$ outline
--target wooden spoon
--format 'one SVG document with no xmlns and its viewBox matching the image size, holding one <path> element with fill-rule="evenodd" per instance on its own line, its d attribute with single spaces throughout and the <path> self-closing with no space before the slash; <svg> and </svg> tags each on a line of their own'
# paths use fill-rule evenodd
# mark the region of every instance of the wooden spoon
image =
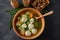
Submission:
<svg viewBox="0 0 60 40">
<path fill-rule="evenodd" d="M 51 12 L 45 13 L 44 15 L 37 17 L 33 17 L 37 20 L 40 18 L 53 14 L 53 11 L 49 11 Z"/>
</svg>

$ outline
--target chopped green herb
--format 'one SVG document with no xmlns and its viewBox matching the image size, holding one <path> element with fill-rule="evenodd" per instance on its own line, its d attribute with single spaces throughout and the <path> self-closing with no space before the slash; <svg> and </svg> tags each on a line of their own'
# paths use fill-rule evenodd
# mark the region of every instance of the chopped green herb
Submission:
<svg viewBox="0 0 60 40">
<path fill-rule="evenodd" d="M 8 26 L 9 24 L 9 29 L 13 28 L 12 27 L 12 19 L 10 20 Z"/>
<path fill-rule="evenodd" d="M 27 21 L 28 23 L 30 19 L 29 14 L 26 14 L 28 20 Z"/>
<path fill-rule="evenodd" d="M 17 9 L 8 10 L 6 11 L 12 15 L 16 14 L 17 11 L 21 9 L 22 8 L 15 8 Z"/>
<path fill-rule="evenodd" d="M 20 26 L 17 28 L 20 30 L 22 30 L 22 27 Z"/>
<path fill-rule="evenodd" d="M 35 20 L 34 24 L 36 28 L 39 28 L 41 25 L 41 23 L 37 20 Z"/>
<path fill-rule="evenodd" d="M 19 16 L 21 20 L 22 17 L 23 16 Z"/>
<path fill-rule="evenodd" d="M 25 31 L 29 30 L 28 26 L 26 29 L 25 27 Z"/>
</svg>

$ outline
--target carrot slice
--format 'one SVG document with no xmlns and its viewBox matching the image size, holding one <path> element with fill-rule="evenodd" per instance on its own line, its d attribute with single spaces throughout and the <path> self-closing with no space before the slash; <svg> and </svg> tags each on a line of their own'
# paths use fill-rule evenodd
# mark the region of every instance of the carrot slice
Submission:
<svg viewBox="0 0 60 40">
<path fill-rule="evenodd" d="M 30 15 L 30 18 L 34 17 L 33 16 L 32 12 Z"/>
</svg>

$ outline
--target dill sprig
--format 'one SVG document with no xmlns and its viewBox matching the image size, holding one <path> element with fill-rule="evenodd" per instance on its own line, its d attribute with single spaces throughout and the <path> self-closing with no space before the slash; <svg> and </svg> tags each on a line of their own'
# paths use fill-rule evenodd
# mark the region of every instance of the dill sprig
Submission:
<svg viewBox="0 0 60 40">
<path fill-rule="evenodd" d="M 17 11 L 18 11 L 23 8 L 17 8 L 15 9 L 6 9 L 6 13 L 7 11 L 11 16 L 11 18 L 9 22 L 9 28 L 11 31 L 12 25 L 12 20 Z"/>
</svg>

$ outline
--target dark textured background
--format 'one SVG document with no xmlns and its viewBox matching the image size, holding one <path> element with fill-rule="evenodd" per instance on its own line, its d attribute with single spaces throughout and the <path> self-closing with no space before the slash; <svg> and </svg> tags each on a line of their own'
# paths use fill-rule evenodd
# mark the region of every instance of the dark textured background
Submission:
<svg viewBox="0 0 60 40">
<path fill-rule="evenodd" d="M 39 37 L 33 40 L 60 40 L 60 0 L 50 0 L 51 3 L 47 6 L 49 7 L 46 7 L 46 9 L 51 10 L 55 11 L 54 12 L 54 14 L 50 16 L 46 17 L 45 18 L 46 24 L 45 29 L 42 35 Z M 5 12 L 6 8 L 11 8 L 10 3 L 9 5 L 9 0 L 0 0 L 0 40 L 24 40 L 22 39 L 15 34 L 12 28 L 12 30 L 9 30 L 8 23 L 11 17 L 9 13 Z M 21 3 L 21 0 L 20 1 Z"/>
</svg>

